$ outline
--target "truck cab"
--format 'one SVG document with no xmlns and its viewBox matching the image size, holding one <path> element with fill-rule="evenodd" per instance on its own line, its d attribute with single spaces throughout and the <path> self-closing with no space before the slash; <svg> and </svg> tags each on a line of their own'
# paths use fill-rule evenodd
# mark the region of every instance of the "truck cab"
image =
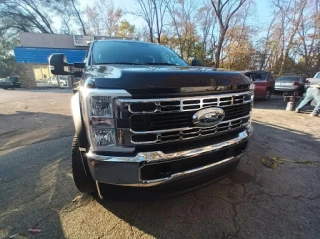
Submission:
<svg viewBox="0 0 320 239">
<path fill-rule="evenodd" d="M 218 72 L 212 68 L 199 66 L 198 62 L 191 67 L 172 50 L 162 45 L 142 42 L 122 40 L 102 40 L 92 42 L 84 63 L 75 63 L 74 67 L 84 69 L 78 72 L 67 72 L 65 67 L 70 66 L 64 54 L 53 54 L 49 60 L 52 74 L 81 76 L 72 99 L 72 109 L 75 128 L 75 135 L 72 148 L 72 163 L 74 182 L 81 192 L 99 191 L 101 198 L 101 187 L 106 184 L 111 185 L 133 187 L 153 187 L 164 186 L 178 181 L 183 183 L 187 179 L 200 177 L 206 174 L 219 174 L 233 171 L 246 150 L 249 138 L 252 133 L 251 116 L 253 93 L 250 80 L 239 72 Z"/>
</svg>

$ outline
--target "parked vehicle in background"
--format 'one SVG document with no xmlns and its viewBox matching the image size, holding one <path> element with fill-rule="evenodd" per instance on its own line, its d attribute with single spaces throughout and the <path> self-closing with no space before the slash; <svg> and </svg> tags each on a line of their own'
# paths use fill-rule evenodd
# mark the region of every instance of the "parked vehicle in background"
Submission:
<svg viewBox="0 0 320 239">
<path fill-rule="evenodd" d="M 309 83 L 305 85 L 305 89 L 309 88 L 312 84 L 313 85 L 320 83 L 320 72 L 317 72 L 313 78 L 308 78 L 306 79 Z"/>
<path fill-rule="evenodd" d="M 10 77 L 0 79 L 0 88 L 6 89 L 13 88 L 19 88 L 21 87 L 21 83 L 19 77 L 20 76 L 8 76 Z"/>
<path fill-rule="evenodd" d="M 275 82 L 274 78 L 270 72 L 264 71 L 244 71 L 243 74 L 248 77 L 252 80 L 255 86 L 254 97 L 260 99 L 269 100 L 275 88 Z"/>
<path fill-rule="evenodd" d="M 276 79 L 275 88 L 276 91 L 285 92 L 298 92 L 300 96 L 302 96 L 304 92 L 306 82 L 307 83 L 309 83 L 304 77 L 296 75 L 286 75 L 288 76 L 283 76 Z"/>
</svg>

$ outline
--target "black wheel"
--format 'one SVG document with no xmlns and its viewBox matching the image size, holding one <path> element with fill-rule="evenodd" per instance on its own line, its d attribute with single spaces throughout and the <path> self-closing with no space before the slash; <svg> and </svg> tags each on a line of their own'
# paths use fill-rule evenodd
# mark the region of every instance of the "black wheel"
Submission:
<svg viewBox="0 0 320 239">
<path fill-rule="evenodd" d="M 264 100 L 270 100 L 272 92 L 270 89 L 267 89 L 265 93 Z"/>
<path fill-rule="evenodd" d="M 93 179 L 86 164 L 86 160 L 82 158 L 85 156 L 80 152 L 77 137 L 75 136 L 73 140 L 72 147 L 72 170 L 74 182 L 78 190 L 83 193 L 91 193 L 96 191 L 96 187 Z"/>
</svg>

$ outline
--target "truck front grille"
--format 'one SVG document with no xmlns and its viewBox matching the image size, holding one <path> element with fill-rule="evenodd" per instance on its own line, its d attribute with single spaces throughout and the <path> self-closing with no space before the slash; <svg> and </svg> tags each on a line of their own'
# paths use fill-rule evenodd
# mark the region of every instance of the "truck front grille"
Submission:
<svg viewBox="0 0 320 239">
<path fill-rule="evenodd" d="M 119 145 L 126 146 L 143 145 L 165 143 L 201 138 L 226 133 L 244 127 L 249 121 L 252 103 L 252 92 L 244 92 L 242 93 L 227 94 L 197 97 L 170 98 L 168 99 L 117 99 L 115 103 L 117 122 L 117 128 Z M 214 127 L 200 128 L 194 125 L 192 121 L 192 117 L 198 110 L 209 107 L 220 108 L 224 110 L 225 114 L 224 120 Z"/>
<path fill-rule="evenodd" d="M 130 121 L 131 129 L 136 132 L 148 131 L 163 130 L 172 129 L 174 128 L 193 127 L 192 117 L 197 111 L 193 110 L 193 111 L 178 112 L 170 113 L 166 113 L 160 114 L 162 113 L 148 114 L 141 114 L 131 115 Z M 243 117 L 249 115 L 251 108 L 251 104 L 249 103 L 236 106 L 230 106 L 220 107 L 225 111 L 225 115 L 224 120 L 226 121 Z"/>
</svg>

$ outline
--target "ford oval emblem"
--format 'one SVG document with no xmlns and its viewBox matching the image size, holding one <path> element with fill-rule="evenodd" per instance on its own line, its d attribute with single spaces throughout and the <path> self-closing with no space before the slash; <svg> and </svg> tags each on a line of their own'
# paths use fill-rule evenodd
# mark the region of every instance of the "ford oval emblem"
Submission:
<svg viewBox="0 0 320 239">
<path fill-rule="evenodd" d="M 200 127 L 209 127 L 214 126 L 220 123 L 223 119 L 225 115 L 224 110 L 220 108 L 205 108 L 207 109 L 203 109 L 197 112 L 193 115 L 192 120 L 194 125 Z"/>
</svg>

